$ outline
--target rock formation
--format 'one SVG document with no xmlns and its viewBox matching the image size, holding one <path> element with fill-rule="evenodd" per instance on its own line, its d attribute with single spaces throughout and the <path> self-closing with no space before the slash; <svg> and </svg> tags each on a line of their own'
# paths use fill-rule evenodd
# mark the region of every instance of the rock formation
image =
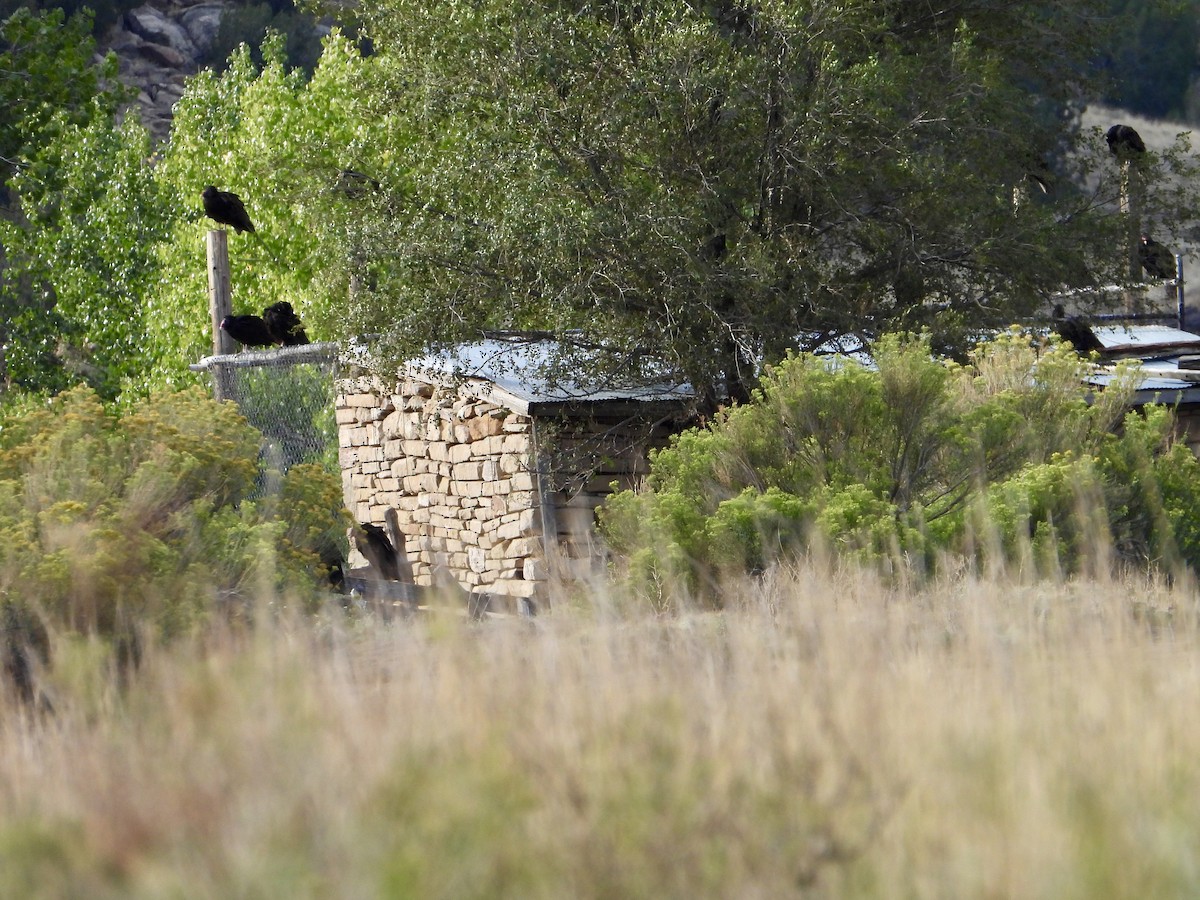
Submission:
<svg viewBox="0 0 1200 900">
<path fill-rule="evenodd" d="M 98 42 L 99 52 L 115 51 L 120 63 L 120 80 L 134 89 L 142 120 L 157 142 L 164 140 L 169 132 L 173 106 L 183 93 L 187 77 L 197 72 L 206 61 L 206 55 L 216 39 L 222 16 L 233 4 L 227 0 L 156 0 L 127 12 Z"/>
</svg>

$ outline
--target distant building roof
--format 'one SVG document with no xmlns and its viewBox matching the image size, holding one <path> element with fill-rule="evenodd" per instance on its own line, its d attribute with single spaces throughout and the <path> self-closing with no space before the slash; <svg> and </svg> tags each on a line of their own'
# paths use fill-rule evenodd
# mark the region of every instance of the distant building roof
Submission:
<svg viewBox="0 0 1200 900">
<path fill-rule="evenodd" d="M 1200 355 L 1200 335 L 1163 325 L 1115 325 L 1094 327 L 1093 331 L 1104 346 L 1104 357 L 1123 357 L 1141 360 L 1141 378 L 1133 399 L 1136 405 L 1158 402 L 1170 404 L 1181 403 L 1200 403 L 1200 369 L 1187 368 L 1186 359 Z M 1088 375 L 1087 383 L 1101 389 L 1110 385 L 1117 376 L 1110 370 L 1100 370 Z"/>
<path fill-rule="evenodd" d="M 1105 354 L 1131 353 L 1141 357 L 1178 350 L 1182 352 L 1200 352 L 1200 336 L 1174 327 L 1150 324 L 1146 325 L 1096 325 L 1091 329 L 1103 345 Z"/>
</svg>

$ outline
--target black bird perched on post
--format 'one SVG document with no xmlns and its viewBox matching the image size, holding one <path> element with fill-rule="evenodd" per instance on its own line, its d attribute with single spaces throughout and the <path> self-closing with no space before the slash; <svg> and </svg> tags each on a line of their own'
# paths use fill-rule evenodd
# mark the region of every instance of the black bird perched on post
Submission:
<svg viewBox="0 0 1200 900">
<path fill-rule="evenodd" d="M 236 193 L 220 191 L 214 186 L 210 185 L 203 189 L 202 198 L 205 214 L 219 224 L 232 226 L 238 234 L 247 231 L 253 233 L 255 228 L 248 215 L 241 199 Z"/>
<path fill-rule="evenodd" d="M 395 548 L 382 527 L 372 523 L 360 523 L 356 540 L 359 550 L 368 561 L 371 567 L 377 571 L 384 580 L 393 581 L 400 581 L 399 557 Z"/>
<path fill-rule="evenodd" d="M 1139 260 L 1147 274 L 1155 278 L 1172 279 L 1177 276 L 1175 255 L 1170 249 L 1156 241 L 1147 235 L 1141 235 L 1138 252 Z"/>
<path fill-rule="evenodd" d="M 1069 342 L 1080 356 L 1087 356 L 1093 351 L 1102 351 L 1104 346 L 1089 326 L 1080 318 L 1073 316 L 1066 316 L 1064 306 L 1058 303 L 1053 310 L 1054 330 L 1064 342 Z"/>
<path fill-rule="evenodd" d="M 286 346 L 307 345 L 309 341 L 301 321 L 294 311 L 290 303 L 282 300 L 264 309 L 263 317 L 266 327 L 274 342 Z"/>
<path fill-rule="evenodd" d="M 1119 157 L 1128 156 L 1133 153 L 1140 154 L 1145 153 L 1146 147 L 1141 137 L 1135 129 L 1122 123 L 1110 127 L 1106 134 L 1106 140 L 1112 154 Z"/>
<path fill-rule="evenodd" d="M 256 315 L 228 315 L 220 322 L 220 327 L 236 341 L 244 346 L 255 347 L 266 347 L 277 343 L 271 334 L 263 318 Z"/>
</svg>

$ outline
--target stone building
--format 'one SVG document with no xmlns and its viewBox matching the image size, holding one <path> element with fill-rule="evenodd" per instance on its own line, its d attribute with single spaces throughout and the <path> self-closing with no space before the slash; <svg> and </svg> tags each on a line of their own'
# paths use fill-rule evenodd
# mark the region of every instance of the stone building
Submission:
<svg viewBox="0 0 1200 900">
<path fill-rule="evenodd" d="M 347 366 L 337 384 L 336 417 L 346 506 L 359 522 L 381 524 L 404 556 L 414 584 L 431 586 L 452 581 L 487 600 L 498 611 L 532 611 L 549 602 L 547 578 L 552 573 L 580 576 L 604 563 L 595 528 L 595 509 L 615 487 L 631 487 L 647 470 L 648 451 L 681 427 L 691 405 L 691 390 L 677 385 L 636 383 L 600 387 L 546 374 L 555 348 L 548 341 L 490 339 L 413 362 L 392 379 L 360 366 Z"/>
</svg>

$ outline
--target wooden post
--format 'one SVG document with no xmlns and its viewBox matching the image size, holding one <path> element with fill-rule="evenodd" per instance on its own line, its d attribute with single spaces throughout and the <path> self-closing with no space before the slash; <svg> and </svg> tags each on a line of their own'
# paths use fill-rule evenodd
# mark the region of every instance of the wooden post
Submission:
<svg viewBox="0 0 1200 900">
<path fill-rule="evenodd" d="M 222 355 L 234 352 L 235 348 L 233 340 L 220 327 L 221 320 L 232 312 L 230 272 L 228 256 L 227 235 L 226 230 L 209 230 L 207 234 L 207 252 L 210 314 L 212 326 L 214 355 Z"/>
<path fill-rule="evenodd" d="M 232 312 L 230 270 L 228 256 L 227 234 L 226 230 L 208 230 L 207 235 L 207 255 L 209 290 L 209 303 L 214 355 L 225 355 L 235 352 L 234 340 L 220 327 L 221 321 Z M 214 385 L 214 397 L 218 400 L 230 399 L 232 395 L 229 370 L 217 364 L 212 370 Z"/>
<path fill-rule="evenodd" d="M 1127 273 L 1131 282 L 1140 282 L 1142 278 L 1142 269 L 1139 256 L 1142 210 L 1142 188 L 1141 171 L 1135 161 L 1130 159 L 1123 159 L 1121 163 L 1121 179 L 1119 205 L 1120 211 L 1127 216 L 1127 231 L 1123 250 L 1127 263 Z M 1125 295 L 1126 311 L 1130 313 L 1135 312 L 1141 298 L 1140 293 L 1130 289 Z"/>
<path fill-rule="evenodd" d="M 1175 291 L 1176 295 L 1177 327 L 1181 330 L 1185 330 L 1186 314 L 1186 302 L 1184 272 L 1184 258 L 1182 254 L 1177 254 L 1175 258 L 1176 266 L 1176 278 Z"/>
</svg>

